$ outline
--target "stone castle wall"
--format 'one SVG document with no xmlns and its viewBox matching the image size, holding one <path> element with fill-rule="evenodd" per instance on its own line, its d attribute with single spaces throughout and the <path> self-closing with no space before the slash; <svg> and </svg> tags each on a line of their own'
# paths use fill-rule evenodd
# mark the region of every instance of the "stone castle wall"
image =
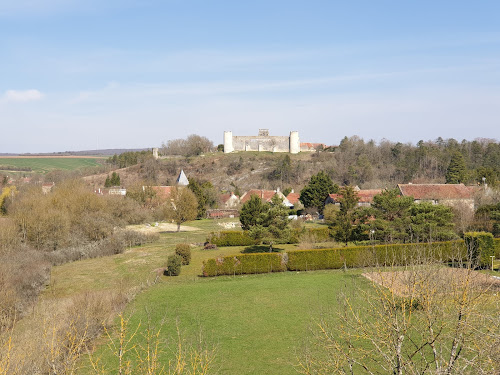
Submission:
<svg viewBox="0 0 500 375">
<path fill-rule="evenodd" d="M 289 152 L 289 137 L 285 136 L 233 136 L 233 147 L 235 151 L 259 151 L 282 152 Z"/>
<path fill-rule="evenodd" d="M 229 153 L 235 151 L 260 151 L 277 152 L 298 153 L 300 150 L 300 144 L 297 132 L 291 132 L 291 136 L 268 136 L 268 129 L 261 129 L 258 136 L 233 136 L 231 131 L 224 132 L 224 152 Z"/>
</svg>

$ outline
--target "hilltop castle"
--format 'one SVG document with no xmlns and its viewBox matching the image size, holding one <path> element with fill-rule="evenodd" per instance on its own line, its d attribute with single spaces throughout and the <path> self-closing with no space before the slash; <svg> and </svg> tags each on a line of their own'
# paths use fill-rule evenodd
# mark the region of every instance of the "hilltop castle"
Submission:
<svg viewBox="0 0 500 375">
<path fill-rule="evenodd" d="M 301 150 L 301 146 L 298 133 L 297 131 L 291 131 L 289 136 L 269 136 L 269 129 L 259 129 L 259 133 L 258 136 L 233 136 L 231 131 L 224 131 L 224 153 L 230 153 L 234 151 L 258 151 L 281 152 L 285 152 L 295 154 L 299 153 Z"/>
</svg>

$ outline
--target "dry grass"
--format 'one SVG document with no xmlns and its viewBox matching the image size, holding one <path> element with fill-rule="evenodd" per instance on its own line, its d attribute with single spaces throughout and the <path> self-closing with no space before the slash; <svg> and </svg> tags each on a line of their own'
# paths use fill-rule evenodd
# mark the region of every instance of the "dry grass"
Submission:
<svg viewBox="0 0 500 375">
<path fill-rule="evenodd" d="M 438 266 L 427 266 L 411 270 L 401 271 L 371 272 L 361 274 L 371 281 L 383 287 L 389 288 L 392 292 L 402 297 L 410 296 L 412 291 L 408 289 L 416 283 L 420 284 L 429 283 L 432 277 L 432 284 L 436 285 L 438 289 L 444 293 L 448 290 L 450 285 L 457 285 L 459 280 L 463 279 L 469 274 L 472 287 L 478 290 L 487 290 L 492 292 L 496 292 L 500 291 L 500 279 L 498 279 L 483 273 L 462 268 L 452 268 L 436 265 Z M 418 280 L 409 280 L 413 278 Z"/>
</svg>

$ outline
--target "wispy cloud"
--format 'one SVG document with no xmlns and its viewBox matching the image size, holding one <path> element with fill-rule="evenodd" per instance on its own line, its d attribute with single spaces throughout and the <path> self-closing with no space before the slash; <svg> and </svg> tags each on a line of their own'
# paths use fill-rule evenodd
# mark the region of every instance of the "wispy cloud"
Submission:
<svg viewBox="0 0 500 375">
<path fill-rule="evenodd" d="M 4 95 L 4 98 L 9 101 L 21 102 L 36 101 L 42 99 L 45 95 L 38 90 L 34 89 L 30 89 L 28 90 L 7 90 Z"/>
</svg>

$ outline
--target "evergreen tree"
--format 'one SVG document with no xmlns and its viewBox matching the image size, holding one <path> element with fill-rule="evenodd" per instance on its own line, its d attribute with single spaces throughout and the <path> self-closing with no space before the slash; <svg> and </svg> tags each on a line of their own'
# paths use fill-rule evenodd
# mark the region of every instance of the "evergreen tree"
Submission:
<svg viewBox="0 0 500 375">
<path fill-rule="evenodd" d="M 447 185 L 448 184 L 456 184 L 465 182 L 466 176 L 466 167 L 464 158 L 462 154 L 458 151 L 453 154 L 451 159 L 445 175 Z"/>
<path fill-rule="evenodd" d="M 340 189 L 339 194 L 339 198 L 340 208 L 333 221 L 330 226 L 334 233 L 334 237 L 339 241 L 343 241 L 347 247 L 348 241 L 353 240 L 353 236 L 357 228 L 356 227 L 358 216 L 356 210 L 359 199 L 358 195 L 352 186 L 347 186 Z"/>
<path fill-rule="evenodd" d="M 110 181 L 111 186 L 120 186 L 121 183 L 119 174 L 115 172 L 113 172 L 111 176 Z"/>
<path fill-rule="evenodd" d="M 252 195 L 248 201 L 244 203 L 240 211 L 240 221 L 243 230 L 248 230 L 257 225 L 263 226 L 267 226 L 267 224 L 269 205 L 264 204 L 261 199 L 261 198 L 256 195 Z"/>
<path fill-rule="evenodd" d="M 104 186 L 107 188 L 111 187 L 112 186 L 111 183 L 109 175 L 108 177 L 107 175 Z"/>
<path fill-rule="evenodd" d="M 254 201 L 245 207 L 240 214 L 240 222 L 243 214 L 246 219 L 243 219 L 248 227 L 249 235 L 259 243 L 265 243 L 269 245 L 269 251 L 273 251 L 273 245 L 278 241 L 287 241 L 289 237 L 290 233 L 288 214 L 289 209 L 283 205 L 282 199 L 278 195 L 274 195 L 270 203 L 263 203 L 261 199 L 256 196 L 252 196 L 250 201 L 246 202 Z M 254 217 L 253 224 L 249 224 L 249 220 L 250 216 Z M 254 198 L 256 198 L 260 201 L 259 205 Z M 253 215 L 250 214 L 253 210 Z"/>
<path fill-rule="evenodd" d="M 374 238 L 382 240 L 389 243 L 401 241 L 405 242 L 409 236 L 408 232 L 410 223 L 410 208 L 413 203 L 413 197 L 408 197 L 400 196 L 398 189 L 384 191 L 380 194 L 375 196 L 373 200 L 372 208 L 375 219 L 371 224 L 371 228 L 374 232 Z"/>
<path fill-rule="evenodd" d="M 436 205 L 426 202 L 421 203 L 414 203 L 410 209 L 411 221 L 410 230 L 410 234 L 414 242 L 422 242 L 443 241 L 452 239 L 457 236 L 453 230 L 454 226 L 453 221 L 453 213 L 451 208 L 447 206 L 436 204 Z"/>
<path fill-rule="evenodd" d="M 332 180 L 325 172 L 321 171 L 317 174 L 312 176 L 309 182 L 301 191 L 300 196 L 300 200 L 306 208 L 313 207 L 317 208 L 320 213 L 322 213 L 324 208 L 325 202 L 329 194 L 338 192 L 338 186 L 333 184 Z"/>
</svg>

